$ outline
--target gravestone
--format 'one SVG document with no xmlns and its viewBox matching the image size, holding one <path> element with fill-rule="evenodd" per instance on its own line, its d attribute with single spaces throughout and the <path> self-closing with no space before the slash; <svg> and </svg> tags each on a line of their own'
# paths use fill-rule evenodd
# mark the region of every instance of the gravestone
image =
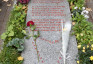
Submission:
<svg viewBox="0 0 93 64">
<path fill-rule="evenodd" d="M 36 41 L 38 51 L 39 55 L 38 53 L 39 57 L 39 63 L 38 61 L 36 49 L 35 43 L 32 37 L 28 40 L 25 40 L 25 49 L 22 54 L 23 58 L 24 56 L 24 60 L 23 64 L 63 64 L 63 57 L 61 53 L 60 52 L 62 49 L 62 24 L 69 23 L 71 23 L 70 19 L 71 19 L 69 7 L 69 5 L 67 1 L 68 0 L 31 0 L 29 3 L 28 7 L 27 18 L 26 20 L 27 22 L 31 20 L 34 21 L 37 27 L 36 26 L 36 31 L 39 30 L 40 32 L 40 36 Z M 67 60 L 67 64 L 75 64 L 74 57 L 76 53 L 75 53 L 72 57 L 72 54 L 71 50 L 77 52 L 75 48 L 73 47 L 76 47 L 76 43 L 75 39 L 72 39 L 76 37 L 72 36 L 70 39 L 69 46 L 70 44 L 70 48 L 68 45 L 69 49 L 68 50 L 70 57 L 69 57 L 71 61 Z M 69 51 L 70 49 L 70 53 Z"/>
</svg>

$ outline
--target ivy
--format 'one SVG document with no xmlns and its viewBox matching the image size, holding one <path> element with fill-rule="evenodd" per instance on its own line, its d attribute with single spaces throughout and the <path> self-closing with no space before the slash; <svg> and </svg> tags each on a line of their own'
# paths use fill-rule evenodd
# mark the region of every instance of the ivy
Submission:
<svg viewBox="0 0 93 64">
<path fill-rule="evenodd" d="M 24 41 L 24 39 L 14 38 L 16 39 L 12 39 L 7 45 L 8 48 L 8 46 L 12 46 L 16 47 L 19 52 L 22 52 L 24 49 L 24 45 L 23 47 Z"/>
</svg>

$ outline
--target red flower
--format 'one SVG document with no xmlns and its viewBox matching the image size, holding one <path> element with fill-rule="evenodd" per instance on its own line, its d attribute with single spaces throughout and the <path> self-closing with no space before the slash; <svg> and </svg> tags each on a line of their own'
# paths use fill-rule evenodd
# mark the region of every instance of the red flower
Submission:
<svg viewBox="0 0 93 64">
<path fill-rule="evenodd" d="M 27 26 L 34 25 L 34 22 L 32 21 L 28 21 L 27 24 Z"/>
<path fill-rule="evenodd" d="M 27 4 L 30 0 L 18 0 L 19 2 L 23 4 Z"/>
</svg>

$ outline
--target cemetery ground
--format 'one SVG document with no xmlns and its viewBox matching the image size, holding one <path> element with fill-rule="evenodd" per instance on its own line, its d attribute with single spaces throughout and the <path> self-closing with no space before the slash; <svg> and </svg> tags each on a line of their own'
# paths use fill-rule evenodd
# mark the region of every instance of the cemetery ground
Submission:
<svg viewBox="0 0 93 64">
<path fill-rule="evenodd" d="M 0 36 L 4 31 L 5 33 L 7 22 L 8 22 L 10 13 L 12 9 L 13 4 L 13 0 L 8 0 L 10 1 L 6 2 L 2 0 L 0 0 Z M 0 39 L 0 50 L 1 50 L 3 42 L 1 41 L 1 37 Z"/>
<path fill-rule="evenodd" d="M 26 28 L 26 25 L 25 25 L 26 22 L 25 22 L 26 21 L 26 18 L 25 18 L 26 17 L 26 12 L 27 12 L 27 5 L 26 4 L 24 5 L 24 4 L 21 4 L 20 3 L 18 5 L 14 7 L 13 11 L 10 13 L 11 10 L 13 5 L 13 2 L 9 0 L 9 1 L 5 3 L 3 2 L 3 3 L 0 2 L 0 35 L 1 35 L 1 33 L 3 33 L 4 32 L 3 36 L 2 36 L 2 39 L 4 39 L 4 46 L 3 46 L 3 50 L 1 51 L 1 53 L 0 53 L 0 62 L 1 64 L 22 64 L 23 61 L 25 61 L 23 59 L 26 59 L 21 56 L 21 53 L 23 51 L 23 48 L 19 48 L 17 46 L 20 45 L 20 47 L 23 47 L 23 45 L 21 45 L 21 44 L 23 44 L 24 41 L 23 41 L 23 39 L 26 35 L 25 35 L 26 34 L 25 28 Z M 80 15 L 81 12 L 78 12 L 78 10 L 81 10 L 83 8 L 83 6 L 82 7 L 80 7 L 80 9 L 79 9 L 79 7 L 78 7 L 79 5 L 84 5 L 84 1 L 78 0 L 78 1 L 69 0 L 69 3 L 72 8 L 71 8 L 71 12 L 73 15 L 72 15 L 72 20 L 73 22 L 72 22 L 73 28 L 72 29 L 74 32 L 72 34 L 76 36 L 77 44 L 78 44 L 78 50 L 79 50 L 79 58 L 77 59 L 77 62 L 78 64 L 84 64 L 87 63 L 87 64 L 93 64 L 93 37 L 92 36 L 93 35 L 93 25 L 87 21 L 86 21 L 87 20 L 83 15 Z M 92 0 L 88 0 L 86 1 L 86 8 L 85 9 L 87 9 L 89 11 L 89 21 L 93 22 L 93 11 L 90 11 L 93 10 L 92 6 L 93 7 L 93 4 L 92 4 L 93 3 Z M 9 45 L 8 43 L 9 43 L 9 41 L 13 41 L 12 43 L 13 43 L 14 41 L 18 41 L 18 42 L 16 42 L 17 43 L 21 41 L 23 43 L 15 45 L 15 43 L 11 45 L 14 45 L 14 46 Z M 17 19 L 15 20 L 15 17 L 12 16 L 18 16 L 16 17 Z M 77 13 L 74 13 L 73 11 L 76 11 Z M 0 41 L 0 45 L 1 45 L 2 42 Z M 10 46 L 10 47 L 6 47 L 7 45 L 8 44 L 8 46 Z M 10 20 L 9 20 L 9 15 L 10 15 Z M 8 23 L 7 27 L 5 26 Z M 6 28 L 8 29 L 5 31 Z M 19 13 L 19 10 L 21 13 Z M 27 38 L 30 38 L 27 36 Z M 75 3 L 77 3 L 76 5 Z M 15 25 L 13 25 L 14 23 Z M 82 3 L 79 3 L 82 2 Z M 92 3 L 90 4 L 90 3 Z M 9 4 L 7 5 L 7 4 Z M 87 7 L 89 7 L 87 8 Z M 16 9 L 14 10 L 14 9 Z M 83 21 L 81 22 L 81 21 Z M 18 23 L 16 24 L 16 23 Z M 19 26 L 19 25 L 21 25 Z M 15 39 L 15 38 L 17 38 Z M 11 44 L 11 42 L 10 43 Z M 69 47 L 69 48 L 71 48 Z M 0 0 L 1 1 L 1 0 Z M 91 8 L 90 7 L 91 7 Z M 24 12 L 25 12 L 25 13 Z M 11 15 L 10 15 L 11 14 Z M 20 17 L 21 17 L 21 18 Z M 19 19 L 20 18 L 20 19 Z M 9 20 L 9 21 L 8 21 Z M 17 21 L 16 21 L 17 20 Z M 86 28 L 86 29 L 85 29 Z M 8 33 L 8 34 L 7 34 Z M 7 34 L 7 35 L 6 35 Z M 75 38 L 75 37 L 74 37 Z M 14 40 L 13 39 L 14 39 Z M 1 46 L 0 46 L 1 47 Z M 90 54 L 90 55 L 89 55 Z"/>
</svg>

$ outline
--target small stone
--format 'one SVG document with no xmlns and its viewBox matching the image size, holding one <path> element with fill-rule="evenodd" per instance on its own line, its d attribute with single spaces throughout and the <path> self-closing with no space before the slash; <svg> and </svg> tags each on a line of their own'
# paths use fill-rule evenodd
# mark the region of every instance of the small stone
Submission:
<svg viewBox="0 0 93 64">
<path fill-rule="evenodd" d="M 2 1 L 8 2 L 10 0 L 4 0 Z"/>
<path fill-rule="evenodd" d="M 3 9 L 0 9 L 0 13 L 2 10 Z"/>
<path fill-rule="evenodd" d="M 8 7 L 12 5 L 11 4 L 7 4 Z"/>
</svg>

